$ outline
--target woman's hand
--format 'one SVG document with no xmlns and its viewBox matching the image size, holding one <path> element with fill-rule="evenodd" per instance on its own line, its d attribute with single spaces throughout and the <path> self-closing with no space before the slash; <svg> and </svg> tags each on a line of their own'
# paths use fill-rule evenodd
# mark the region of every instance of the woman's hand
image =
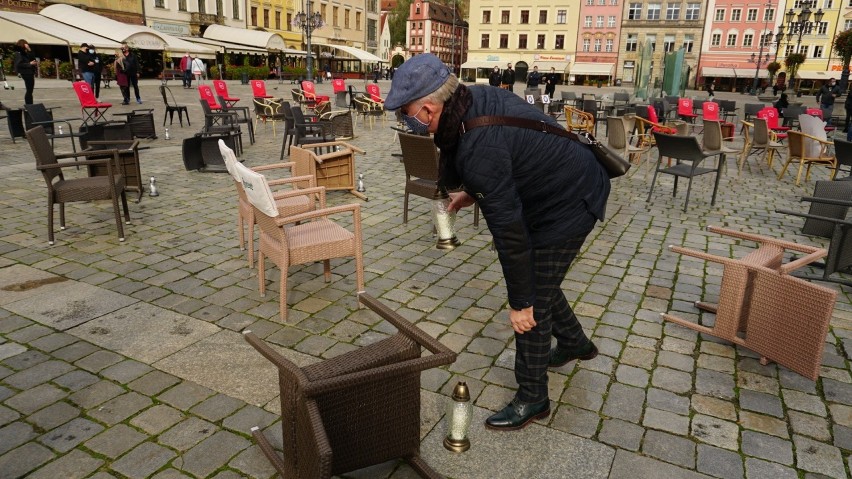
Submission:
<svg viewBox="0 0 852 479">
<path fill-rule="evenodd" d="M 532 329 L 536 324 L 533 313 L 533 307 L 531 306 L 521 310 L 515 310 L 510 308 L 509 313 L 510 321 L 514 331 L 519 334 L 522 334 Z"/>
<path fill-rule="evenodd" d="M 449 194 L 451 200 L 448 207 L 449 211 L 457 211 L 462 208 L 470 206 L 474 204 L 475 202 L 474 198 L 467 193 L 463 191 L 459 192 L 454 192 Z"/>
</svg>

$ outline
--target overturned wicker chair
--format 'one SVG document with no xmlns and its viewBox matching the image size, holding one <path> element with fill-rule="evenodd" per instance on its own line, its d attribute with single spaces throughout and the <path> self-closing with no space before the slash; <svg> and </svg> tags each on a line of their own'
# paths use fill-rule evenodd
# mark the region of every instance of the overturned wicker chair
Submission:
<svg viewBox="0 0 852 479">
<path fill-rule="evenodd" d="M 396 327 L 397 334 L 357 350 L 301 368 L 286 359 L 249 331 L 244 333 L 245 340 L 278 368 L 283 432 L 283 459 L 258 428 L 253 428 L 252 433 L 259 446 L 281 476 L 286 478 L 327 479 L 332 476 L 400 458 L 405 460 L 422 478 L 443 478 L 419 456 L 420 436 L 420 376 L 422 371 L 454 362 L 456 354 L 371 296 L 361 293 L 358 300 Z M 421 355 L 424 348 L 432 354 Z"/>
</svg>

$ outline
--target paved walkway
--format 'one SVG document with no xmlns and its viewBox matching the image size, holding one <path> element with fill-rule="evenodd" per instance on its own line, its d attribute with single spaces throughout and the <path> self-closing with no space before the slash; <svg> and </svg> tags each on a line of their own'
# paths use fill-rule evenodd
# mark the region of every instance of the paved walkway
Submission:
<svg viewBox="0 0 852 479">
<path fill-rule="evenodd" d="M 718 295 L 720 269 L 668 253 L 670 243 L 736 256 L 749 249 L 705 231 L 706 225 L 720 225 L 812 244 L 827 242 L 799 235 L 800 220 L 774 213 L 776 208 L 804 209 L 798 198 L 813 191 L 813 179 L 796 188 L 791 177 L 775 180 L 779 168 L 751 158 L 741 175 L 729 159 L 715 207 L 709 204 L 712 180 L 697 178 L 688 212 L 682 212 L 683 193 L 672 199 L 670 179 L 663 179 L 648 204 L 649 162 L 614 183 L 606 221 L 596 227 L 563 287 L 601 353 L 595 360 L 571 364 L 550 373 L 552 416 L 518 433 L 495 433 L 482 428 L 483 417 L 503 406 L 513 394 L 513 339 L 507 320 L 502 274 L 485 223 L 474 229 L 470 211 L 457 221 L 462 246 L 448 253 L 434 248 L 427 202 L 415 197 L 409 224 L 401 224 L 403 171 L 389 124 L 370 130 L 359 123 L 354 143 L 369 152 L 358 160 L 357 171 L 364 174 L 369 202 L 342 192 L 329 193 L 330 203 L 361 202 L 364 225 L 367 290 L 460 354 L 454 364 L 422 374 L 422 453 L 430 464 L 450 478 L 744 478 L 849 477 L 852 442 L 852 379 L 848 354 L 852 349 L 852 303 L 848 289 L 840 289 L 819 380 L 814 383 L 775 365 L 761 366 L 753 353 L 659 320 L 663 311 L 706 322 L 713 317 L 693 310 L 693 301 Z M 195 91 L 170 82 L 179 102 L 189 105 L 193 127 L 171 126 L 171 140 L 163 140 L 157 82 L 143 82 L 143 108 L 153 108 L 160 139 L 143 142 L 142 173 L 157 178 L 160 194 L 132 204 L 126 242 L 118 243 L 109 204 L 68 206 L 66 231 L 57 231 L 55 246 L 47 246 L 44 186 L 26 142 L 0 138 L 0 368 L 0 477 L 47 478 L 270 478 L 275 473 L 249 435 L 251 426 L 263 427 L 275 445 L 282 445 L 275 369 L 243 341 L 240 332 L 248 327 L 300 365 L 335 356 L 389 335 L 390 327 L 355 304 L 352 261 L 333 261 L 333 282 L 324 284 L 318 265 L 290 269 L 289 321 L 278 322 L 277 268 L 270 268 L 271 294 L 259 297 L 256 277 L 237 246 L 234 187 L 228 176 L 184 171 L 179 141 L 197 131 L 202 121 Z M 443 448 L 444 414 L 450 391 L 459 379 L 470 385 L 476 408 L 469 452 L 454 455 Z M 245 162 L 250 167 L 278 161 L 282 137 L 261 124 L 256 145 L 246 145 Z M 68 83 L 39 81 L 35 100 L 63 108 L 58 116 L 77 116 L 77 103 Z M 393 462 L 345 475 L 349 478 L 414 478 L 407 465 Z M 0 91 L 3 104 L 19 105 L 23 91 Z M 250 87 L 233 83 L 230 91 L 248 103 Z M 103 89 L 101 99 L 119 104 L 118 89 Z M 273 95 L 285 95 L 290 85 L 270 83 Z M 717 96 L 743 101 L 745 96 L 721 93 Z"/>
</svg>

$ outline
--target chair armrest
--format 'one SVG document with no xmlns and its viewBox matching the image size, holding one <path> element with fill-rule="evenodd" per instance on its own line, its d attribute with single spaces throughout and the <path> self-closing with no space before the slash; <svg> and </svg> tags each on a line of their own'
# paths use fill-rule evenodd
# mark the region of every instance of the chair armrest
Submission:
<svg viewBox="0 0 852 479">
<path fill-rule="evenodd" d="M 278 226 L 305 221 L 311 219 L 320 218 L 340 213 L 352 212 L 355 218 L 354 223 L 359 230 L 360 228 L 360 205 L 356 204 L 345 204 L 347 205 L 342 205 L 324 208 L 283 218 L 276 218 L 276 222 Z"/>
<path fill-rule="evenodd" d="M 267 170 L 288 168 L 292 169 L 296 164 L 295 162 L 284 162 L 282 163 L 278 163 L 258 166 L 256 167 L 252 167 L 251 170 L 256 172 L 267 171 Z"/>
<path fill-rule="evenodd" d="M 268 181 L 268 184 L 271 186 L 281 185 L 300 182 L 305 181 L 309 182 L 311 188 L 315 187 L 315 177 L 312 175 L 306 175 L 302 176 L 298 176 L 276 179 Z"/>
<path fill-rule="evenodd" d="M 282 199 L 297 196 L 315 195 L 320 204 L 320 209 L 326 208 L 325 187 L 321 186 L 319 187 L 312 187 L 273 193 L 273 199 Z"/>
<path fill-rule="evenodd" d="M 741 123 L 745 126 L 749 127 L 750 128 L 754 128 L 754 124 L 752 122 L 744 121 L 746 120 L 741 120 Z"/>
<path fill-rule="evenodd" d="M 347 142 L 341 141 L 333 141 L 331 142 L 315 143 L 307 145 L 302 146 L 301 148 L 308 149 L 314 149 L 323 148 L 331 146 L 340 146 L 351 150 L 354 152 L 362 154 L 366 154 L 366 151 Z M 333 152 L 332 154 L 337 152 Z"/>
<path fill-rule="evenodd" d="M 769 237 L 715 226 L 707 226 L 707 230 L 725 236 L 752 241 L 761 244 L 769 244 L 777 246 L 784 249 L 808 253 L 812 253 L 820 249 L 819 248 L 800 244 L 789 241 Z"/>
<path fill-rule="evenodd" d="M 72 162 L 61 162 L 49 165 L 36 165 L 37 170 L 49 170 L 59 168 L 76 167 L 88 165 L 95 165 L 108 164 L 117 159 L 117 154 L 118 150 L 101 150 L 97 152 L 100 155 L 111 151 L 116 153 L 111 157 L 107 158 L 92 159 Z"/>
<path fill-rule="evenodd" d="M 140 113 L 149 114 L 153 112 L 155 110 L 153 109 L 135 109 L 131 111 L 134 114 Z"/>
<path fill-rule="evenodd" d="M 118 157 L 118 150 L 113 149 L 111 150 L 99 150 L 95 151 L 91 150 L 86 150 L 77 152 L 73 152 L 54 154 L 55 158 L 59 159 L 72 158 L 83 157 L 102 156 L 106 152 L 114 152 L 115 156 Z M 74 164 L 82 164 L 82 162 L 77 162 Z"/>
<path fill-rule="evenodd" d="M 848 201 L 835 199 L 815 197 L 802 197 L 800 201 L 806 201 L 816 203 L 832 205 L 852 207 L 852 201 Z"/>
<path fill-rule="evenodd" d="M 90 145 L 128 145 L 122 149 L 131 150 L 137 150 L 138 148 L 139 142 L 138 138 L 133 140 L 96 140 L 86 142 Z"/>
<path fill-rule="evenodd" d="M 674 245 L 669 245 L 668 247 L 670 251 L 683 255 L 695 257 L 701 259 L 718 263 L 725 265 L 731 265 L 738 264 L 737 260 L 730 258 L 720 256 L 711 254 L 701 251 L 694 250 Z"/>
</svg>

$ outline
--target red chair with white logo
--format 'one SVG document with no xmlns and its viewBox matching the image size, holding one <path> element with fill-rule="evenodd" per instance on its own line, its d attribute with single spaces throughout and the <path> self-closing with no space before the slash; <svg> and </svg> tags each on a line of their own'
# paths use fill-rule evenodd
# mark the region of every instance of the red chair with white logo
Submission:
<svg viewBox="0 0 852 479">
<path fill-rule="evenodd" d="M 273 96 L 267 94 L 266 89 L 265 82 L 262 80 L 251 80 L 250 83 L 253 93 L 254 98 L 262 98 L 266 99 L 269 98 L 273 98 Z"/>
<path fill-rule="evenodd" d="M 333 80 L 332 81 L 333 92 L 336 94 L 342 92 L 346 92 L 347 90 L 345 83 L 345 80 L 343 79 L 338 78 Z"/>
<path fill-rule="evenodd" d="M 304 80 L 301 82 L 302 92 L 308 102 L 319 103 L 324 103 L 329 101 L 329 97 L 324 95 L 317 95 L 314 82 L 308 80 Z"/>
<path fill-rule="evenodd" d="M 384 101 L 381 96 L 380 87 L 376 84 L 368 84 L 366 87 L 366 91 L 374 102 L 383 103 Z"/>
<path fill-rule="evenodd" d="M 787 138 L 787 133 L 782 133 L 792 129 L 789 127 L 779 125 L 779 115 L 777 109 L 773 107 L 766 107 L 757 112 L 757 117 L 766 120 L 768 128 L 776 133 L 776 137 L 779 141 Z"/>
<path fill-rule="evenodd" d="M 83 122 L 88 123 L 89 119 L 93 123 L 97 123 L 99 119 L 106 121 L 104 118 L 105 112 L 112 107 L 112 103 L 99 102 L 94 95 L 89 84 L 83 81 L 73 83 L 73 87 L 76 94 L 81 105 L 81 111 L 85 117 Z"/>
<path fill-rule="evenodd" d="M 207 85 L 199 85 L 198 89 L 200 98 L 205 101 L 206 101 L 212 111 L 217 111 L 222 109 L 222 106 L 218 103 L 216 98 L 211 87 Z"/>
<path fill-rule="evenodd" d="M 231 107 L 235 105 L 241 99 L 229 96 L 228 91 L 227 84 L 222 80 L 213 80 L 213 85 L 217 96 L 221 97 L 226 103 L 226 107 Z"/>
<path fill-rule="evenodd" d="M 678 103 L 677 114 L 681 119 L 690 123 L 693 123 L 695 119 L 698 115 L 693 113 L 693 102 L 691 98 L 679 98 Z"/>
<path fill-rule="evenodd" d="M 812 116 L 819 118 L 821 120 L 825 121 L 822 110 L 818 108 L 806 108 L 806 114 Z M 836 127 L 826 125 L 824 128 L 826 132 L 830 132 L 836 130 Z"/>
</svg>

